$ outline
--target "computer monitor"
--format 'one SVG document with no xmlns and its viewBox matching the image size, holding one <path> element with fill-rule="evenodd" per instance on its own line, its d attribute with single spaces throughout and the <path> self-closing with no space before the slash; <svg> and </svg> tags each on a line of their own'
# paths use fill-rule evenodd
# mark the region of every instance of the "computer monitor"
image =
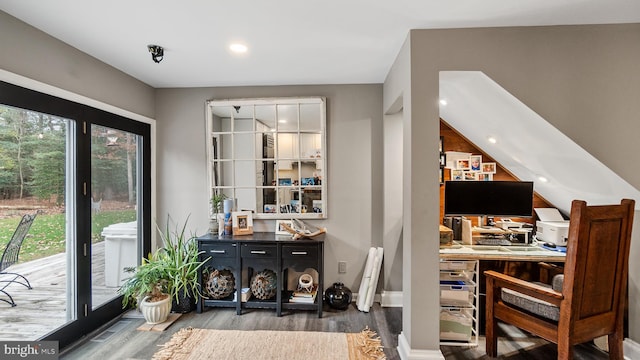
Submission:
<svg viewBox="0 0 640 360">
<path fill-rule="evenodd" d="M 525 181 L 447 181 L 445 184 L 444 215 L 449 216 L 455 215 L 478 216 L 528 217 L 533 215 L 533 182 Z"/>
</svg>

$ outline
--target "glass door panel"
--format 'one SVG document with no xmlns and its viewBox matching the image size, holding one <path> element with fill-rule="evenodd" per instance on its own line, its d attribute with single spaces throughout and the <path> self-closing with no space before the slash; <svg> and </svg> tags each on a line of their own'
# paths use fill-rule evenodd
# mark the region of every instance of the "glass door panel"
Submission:
<svg viewBox="0 0 640 360">
<path fill-rule="evenodd" d="M 11 282 L 15 277 L 7 274 L 0 275 L 0 289 L 4 289 L 0 296 L 5 302 L 0 302 L 0 340 L 34 341 L 77 319 L 76 309 L 75 256 L 74 219 L 73 180 L 73 154 L 75 122 L 61 117 L 0 104 L 0 251 L 4 251 L 22 217 L 28 214 L 36 216 L 19 249 L 18 262 L 4 271 L 22 275 L 31 288 L 16 282 Z"/>
<path fill-rule="evenodd" d="M 139 135 L 93 124 L 91 128 L 91 241 L 91 282 L 92 310 L 97 308 L 118 296 L 117 291 L 123 280 L 130 276 L 126 269 L 134 267 L 140 262 L 140 238 L 137 219 L 139 186 L 138 176 L 139 156 Z"/>
</svg>

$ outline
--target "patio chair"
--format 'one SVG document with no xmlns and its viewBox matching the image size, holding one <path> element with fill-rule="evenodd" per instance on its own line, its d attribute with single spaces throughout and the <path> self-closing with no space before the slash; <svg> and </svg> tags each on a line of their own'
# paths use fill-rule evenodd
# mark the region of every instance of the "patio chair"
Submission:
<svg viewBox="0 0 640 360">
<path fill-rule="evenodd" d="M 21 246 L 37 214 L 37 213 L 33 214 L 26 214 L 23 216 L 14 233 L 3 252 L 0 262 L 0 292 L 4 293 L 10 300 L 0 298 L 0 300 L 10 304 L 13 308 L 16 304 L 11 295 L 5 290 L 10 284 L 15 283 L 21 284 L 29 289 L 33 289 L 26 277 L 20 274 L 5 271 L 11 266 L 18 262 L 18 257 Z"/>
</svg>

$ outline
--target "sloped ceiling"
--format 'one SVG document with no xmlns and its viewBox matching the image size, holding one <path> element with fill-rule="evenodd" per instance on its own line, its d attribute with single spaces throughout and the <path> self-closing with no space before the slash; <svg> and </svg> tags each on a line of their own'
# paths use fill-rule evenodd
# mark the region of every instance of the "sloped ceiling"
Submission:
<svg viewBox="0 0 640 360">
<path fill-rule="evenodd" d="M 574 198 L 585 200 L 590 205 L 619 203 L 622 198 L 636 199 L 636 210 L 640 210 L 640 192 L 532 110 L 483 73 L 478 71 L 446 71 L 440 73 L 440 117 L 480 149 L 493 158 L 517 178 L 524 181 L 534 181 L 534 190 L 566 215 L 569 214 L 571 202 Z M 495 139 L 495 143 L 490 142 L 490 138 Z"/>
</svg>

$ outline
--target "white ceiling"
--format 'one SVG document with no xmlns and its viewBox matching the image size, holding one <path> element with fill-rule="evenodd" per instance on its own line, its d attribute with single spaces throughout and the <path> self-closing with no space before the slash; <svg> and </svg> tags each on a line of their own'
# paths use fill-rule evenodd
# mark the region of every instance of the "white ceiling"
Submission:
<svg viewBox="0 0 640 360">
<path fill-rule="evenodd" d="M 162 0 L 123 0 L 101 1 L 71 0 L 0 0 L 0 9 L 106 63 L 156 88 L 175 87 L 269 85 L 382 83 L 410 29 L 577 24 L 592 24 L 640 22 L 640 0 L 458 0 L 454 1 L 430 0 L 334 0 L 312 1 L 287 0 L 255 1 L 239 0 L 231 1 L 197 0 L 170 1 Z M 165 47 L 164 60 L 158 64 L 153 62 L 147 50 L 148 43 Z M 244 42 L 250 50 L 242 56 L 235 56 L 228 51 L 228 45 L 235 41 Z"/>
</svg>

